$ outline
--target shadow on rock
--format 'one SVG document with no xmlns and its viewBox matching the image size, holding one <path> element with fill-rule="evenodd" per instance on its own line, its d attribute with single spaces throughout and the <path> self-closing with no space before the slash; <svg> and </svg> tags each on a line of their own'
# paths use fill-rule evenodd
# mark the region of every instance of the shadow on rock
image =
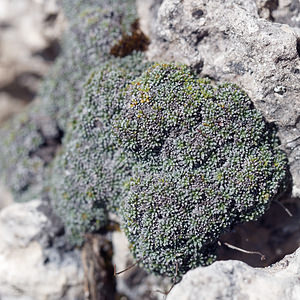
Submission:
<svg viewBox="0 0 300 300">
<path fill-rule="evenodd" d="M 293 253 L 300 245 L 300 211 L 299 198 L 293 198 L 286 196 L 281 199 L 280 203 L 285 207 L 283 207 L 277 202 L 273 202 L 266 214 L 256 221 L 253 221 L 235 226 L 231 232 L 223 234 L 220 240 L 222 243 L 226 242 L 237 247 L 250 251 L 259 251 L 265 256 L 265 260 L 261 260 L 260 255 L 251 255 L 234 250 L 222 245 L 218 250 L 218 260 L 240 260 L 254 267 L 265 267 L 277 262 L 282 259 L 285 255 Z M 289 216 L 285 208 L 291 212 L 292 216 Z"/>
</svg>

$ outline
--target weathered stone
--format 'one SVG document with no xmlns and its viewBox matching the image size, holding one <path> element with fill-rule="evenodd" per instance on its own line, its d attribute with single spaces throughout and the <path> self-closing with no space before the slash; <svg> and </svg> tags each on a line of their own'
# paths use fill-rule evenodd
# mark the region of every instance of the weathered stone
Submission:
<svg viewBox="0 0 300 300">
<path fill-rule="evenodd" d="M 296 300 L 300 299 L 300 281 L 299 277 L 300 271 L 300 248 L 293 254 L 285 257 L 283 260 L 269 268 L 261 269 L 257 269 L 250 267 L 246 264 L 238 261 L 222 261 L 216 262 L 210 266 L 196 269 L 188 272 L 183 278 L 181 282 L 175 286 L 168 296 L 166 300 L 197 300 L 199 299 L 212 300 L 220 299 L 225 300 L 236 300 L 240 299 L 255 300 L 263 300 L 267 299 L 278 300 Z"/>
<path fill-rule="evenodd" d="M 156 28 L 148 53 L 150 59 L 156 61 L 174 61 L 187 64 L 195 68 L 203 77 L 207 76 L 218 82 L 234 82 L 246 90 L 258 109 L 262 112 L 269 122 L 273 122 L 278 126 L 283 148 L 288 154 L 293 181 L 293 196 L 300 196 L 300 83 L 300 29 L 283 24 L 268 21 L 260 17 L 258 13 L 259 9 L 255 0 L 242 1 L 238 0 L 221 1 L 197 0 L 164 0 L 158 11 L 158 18 L 154 20 Z"/>
<path fill-rule="evenodd" d="M 65 26 L 64 18 L 59 8 L 57 0 L 21 0 L 1 0 L 0 3 L 0 97 L 0 122 L 3 121 L 12 114 L 22 110 L 24 105 L 34 98 L 40 82 L 42 78 L 48 70 L 51 63 L 57 55 L 59 50 L 59 45 L 58 41 Z"/>
<path fill-rule="evenodd" d="M 2 0 L 0 4 L 0 47 L 1 51 L 0 66 L 0 87 L 7 86 L 12 80 L 26 72 L 31 75 L 33 80 L 38 76 L 44 74 L 48 67 L 47 60 L 51 60 L 51 48 L 51 43 L 58 40 L 64 27 L 63 24 L 63 18 L 56 0 L 45 1 L 25 0 L 21 1 L 15 0 Z M 52 50 L 55 51 L 54 47 Z"/>
<path fill-rule="evenodd" d="M 83 299 L 83 273 L 79 251 L 68 249 L 63 233 L 63 229 L 59 221 L 51 212 L 50 207 L 38 200 L 34 200 L 25 204 L 14 204 L 3 209 L 0 213 L 0 298 L 4 299 L 49 300 L 55 300 L 59 299 L 68 300 L 78 300 Z"/>
<path fill-rule="evenodd" d="M 141 29 L 147 36 L 151 38 L 155 33 L 155 21 L 157 17 L 158 10 L 163 0 L 146 0 L 148 1 L 142 0 L 136 0 L 138 13 L 141 17 L 139 21 Z"/>
</svg>

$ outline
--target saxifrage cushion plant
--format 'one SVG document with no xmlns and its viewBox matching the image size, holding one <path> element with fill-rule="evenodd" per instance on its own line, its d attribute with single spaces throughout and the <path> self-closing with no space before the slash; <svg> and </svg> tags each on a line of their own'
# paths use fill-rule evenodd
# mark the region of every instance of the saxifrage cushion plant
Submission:
<svg viewBox="0 0 300 300">
<path fill-rule="evenodd" d="M 157 274 L 173 276 L 177 273 L 179 277 L 187 271 L 200 265 L 207 265 L 214 261 L 217 242 L 222 233 L 237 223 L 256 219 L 264 213 L 272 200 L 283 187 L 286 176 L 286 156 L 279 148 L 279 141 L 273 128 L 265 122 L 263 117 L 253 106 L 248 96 L 235 85 L 225 84 L 214 88 L 207 80 L 199 79 L 185 66 L 163 64 L 153 66 L 127 87 L 126 104 L 115 127 L 122 145 L 136 161 L 132 177 L 129 183 L 128 194 L 121 211 L 124 223 L 123 227 L 130 243 L 134 257 L 144 265 L 146 269 Z"/>
</svg>

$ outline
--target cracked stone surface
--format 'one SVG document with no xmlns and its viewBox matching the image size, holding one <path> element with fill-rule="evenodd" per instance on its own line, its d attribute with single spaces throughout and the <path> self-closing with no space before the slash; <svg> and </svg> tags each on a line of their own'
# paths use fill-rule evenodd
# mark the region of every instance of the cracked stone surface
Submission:
<svg viewBox="0 0 300 300">
<path fill-rule="evenodd" d="M 39 200 L 34 200 L 27 203 L 17 204 L 13 204 L 2 209 L 0 213 L 0 299 L 18 300 L 22 299 L 31 300 L 83 300 L 83 272 L 81 263 L 79 250 L 71 250 L 67 247 L 60 223 L 51 212 L 51 208 Z"/>
<path fill-rule="evenodd" d="M 65 21 L 58 4 L 58 0 L 1 0 L 0 3 L 0 123 L 4 121 L 12 115 L 23 110 L 25 105 L 33 99 L 35 95 L 43 76 L 46 74 L 52 62 L 59 52 L 59 39 L 65 27 Z"/>
<path fill-rule="evenodd" d="M 225 300 L 236 300 L 240 299 L 255 300 L 263 300 L 267 299 L 278 300 L 296 300 L 300 299 L 300 248 L 294 254 L 287 256 L 278 263 L 268 268 L 261 269 L 253 268 L 242 262 L 236 261 L 222 261 L 216 262 L 210 266 L 196 269 L 188 272 L 183 278 L 181 282 L 175 286 L 168 296 L 166 300 L 197 300 L 199 299 L 212 300 L 220 299 Z"/>
</svg>

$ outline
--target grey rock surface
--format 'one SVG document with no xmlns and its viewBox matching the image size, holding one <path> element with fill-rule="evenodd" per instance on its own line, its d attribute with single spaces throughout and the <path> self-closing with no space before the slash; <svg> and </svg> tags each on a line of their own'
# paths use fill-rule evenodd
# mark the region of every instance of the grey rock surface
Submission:
<svg viewBox="0 0 300 300">
<path fill-rule="evenodd" d="M 226 300 L 237 300 L 241 299 L 254 300 L 264 300 L 268 299 L 277 300 L 296 300 L 300 299 L 300 281 L 299 277 L 300 271 L 300 248 L 294 254 L 287 256 L 278 263 L 269 268 L 261 269 L 250 268 L 247 264 L 237 261 L 222 261 L 216 262 L 210 266 L 196 269 L 188 272 L 183 278 L 181 282 L 175 286 L 168 296 L 166 300 L 197 300 L 201 299 L 210 300 L 215 300 L 219 299 Z"/>
<path fill-rule="evenodd" d="M 60 223 L 51 212 L 50 206 L 39 200 L 35 200 L 24 204 L 15 204 L 5 207 L 0 213 L 0 299 L 20 300 L 18 299 L 35 300 L 79 300 L 83 299 L 83 272 L 81 264 L 80 255 L 78 251 L 69 249 L 64 238 L 62 227 Z"/>
<path fill-rule="evenodd" d="M 232 82 L 237 84 L 245 90 L 254 102 L 255 106 L 261 111 L 269 122 L 273 122 L 278 126 L 283 148 L 289 156 L 290 168 L 293 179 L 293 196 L 300 196 L 300 63 L 300 29 L 296 26 L 298 22 L 289 22 L 291 25 L 267 21 L 268 16 L 262 17 L 258 14 L 267 7 L 270 14 L 275 14 L 275 8 L 269 5 L 274 1 L 247 0 L 243 1 L 237 0 L 224 1 L 220 0 L 211 1 L 207 0 L 164 0 L 159 8 L 157 19 L 152 19 L 155 30 L 148 52 L 149 59 L 156 61 L 174 61 L 187 64 L 195 68 L 203 77 L 207 76 L 218 82 Z M 299 19 L 299 12 L 295 1 L 295 7 L 293 11 L 287 2 L 287 13 L 293 13 L 293 20 Z M 281 9 L 285 4 L 281 1 Z"/>
<path fill-rule="evenodd" d="M 158 11 L 159 8 L 163 0 L 146 0 L 148 1 L 142 0 L 136 0 L 136 3 L 139 16 L 143 16 L 139 19 L 141 29 L 148 37 L 152 38 L 152 37 L 155 33 L 155 28 Z"/>
<path fill-rule="evenodd" d="M 5 120 L 11 115 L 22 110 L 26 104 L 34 98 L 37 89 L 42 78 L 48 70 L 51 63 L 58 53 L 59 49 L 58 41 L 62 33 L 65 26 L 65 21 L 58 5 L 58 0 L 0 0 L 0 99 L 0 122 Z"/>
</svg>

